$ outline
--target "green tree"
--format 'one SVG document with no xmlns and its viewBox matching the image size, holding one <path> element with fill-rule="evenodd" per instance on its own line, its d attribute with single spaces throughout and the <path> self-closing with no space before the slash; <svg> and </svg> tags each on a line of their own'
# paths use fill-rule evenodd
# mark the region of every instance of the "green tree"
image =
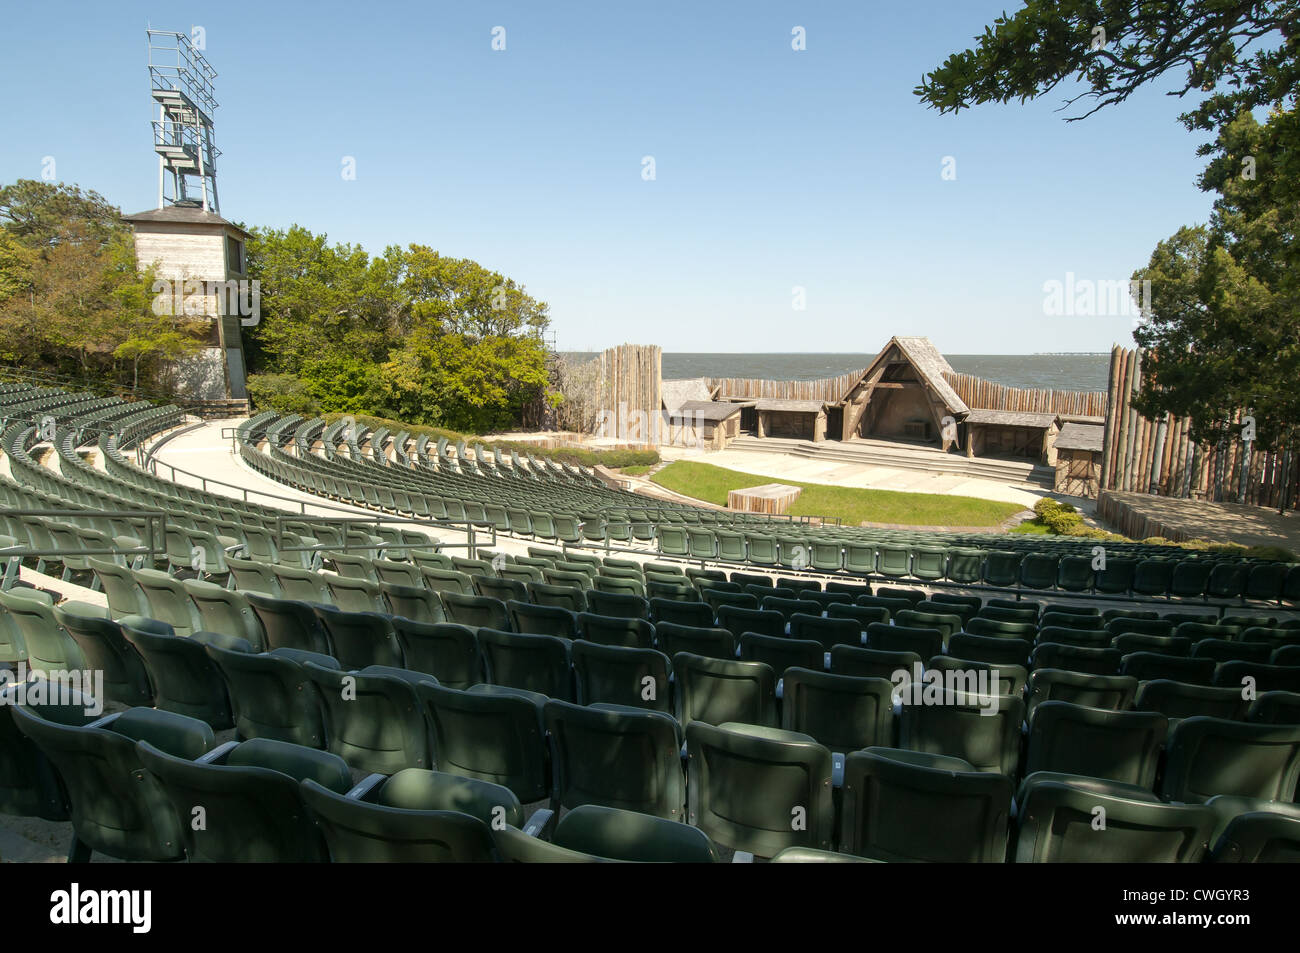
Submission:
<svg viewBox="0 0 1300 953">
<path fill-rule="evenodd" d="M 1170 95 L 1203 94 L 1198 103 L 1180 118 L 1190 128 L 1218 130 L 1245 110 L 1285 106 L 1300 83 L 1297 32 L 1300 28 L 1300 4 L 1295 0 L 1030 0 L 1012 16 L 1002 15 L 978 37 L 976 46 L 950 56 L 939 68 L 929 73 L 915 91 L 924 103 L 942 112 L 954 112 L 977 104 L 1036 99 L 1067 81 L 1078 81 L 1084 88 L 1065 99 L 1065 109 L 1087 99 L 1092 106 L 1069 119 L 1081 119 L 1105 107 L 1125 101 L 1133 92 L 1170 74 L 1178 75 Z"/>
</svg>

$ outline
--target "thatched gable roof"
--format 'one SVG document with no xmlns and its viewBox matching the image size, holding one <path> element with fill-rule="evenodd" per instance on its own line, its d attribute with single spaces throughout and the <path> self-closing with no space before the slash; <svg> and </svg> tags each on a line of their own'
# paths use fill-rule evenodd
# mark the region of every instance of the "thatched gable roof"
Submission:
<svg viewBox="0 0 1300 953">
<path fill-rule="evenodd" d="M 1023 427 L 1039 429 L 1047 429 L 1057 422 L 1057 415 L 1050 413 L 1021 412 L 989 409 L 977 409 L 969 411 L 963 422 L 970 424 L 980 424 Z"/>
<path fill-rule="evenodd" d="M 692 401 L 711 402 L 711 394 L 707 381 L 703 377 L 694 379 L 663 380 L 661 384 L 661 398 L 664 409 L 671 413 L 678 412 L 685 403 Z"/>
<path fill-rule="evenodd" d="M 1065 423 L 1055 441 L 1056 450 L 1081 450 L 1099 452 L 1103 450 L 1104 427 L 1077 423 Z"/>
<path fill-rule="evenodd" d="M 945 378 L 943 374 L 952 372 L 952 368 L 927 336 L 894 336 L 890 340 L 864 372 L 859 380 L 842 395 L 841 400 L 846 400 L 861 382 L 874 374 L 880 365 L 889 360 L 895 349 L 915 370 L 919 379 L 927 385 L 954 416 L 966 413 L 970 409 Z"/>
</svg>

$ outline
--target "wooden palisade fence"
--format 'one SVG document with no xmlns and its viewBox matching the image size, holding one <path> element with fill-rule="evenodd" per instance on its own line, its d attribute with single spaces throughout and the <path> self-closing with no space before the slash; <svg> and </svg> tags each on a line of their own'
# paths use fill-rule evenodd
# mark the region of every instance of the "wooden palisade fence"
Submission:
<svg viewBox="0 0 1300 953">
<path fill-rule="evenodd" d="M 1282 452 L 1261 451 L 1237 438 L 1216 446 L 1197 444 L 1190 439 L 1188 418 L 1169 418 L 1155 422 L 1139 414 L 1131 405 L 1142 384 L 1142 352 L 1117 346 L 1112 350 L 1102 467 L 1101 490 L 1147 493 L 1220 502 L 1242 502 L 1261 506 L 1295 508 L 1300 491 L 1300 475 L 1294 451 Z M 1234 421 L 1240 424 L 1245 412 L 1239 410 Z"/>
<path fill-rule="evenodd" d="M 1026 413 L 1048 413 L 1079 417 L 1105 417 L 1108 394 L 1104 392 L 1088 392 L 1014 388 L 967 374 L 947 372 L 944 377 L 966 404 L 973 409 L 1001 410 Z"/>
</svg>

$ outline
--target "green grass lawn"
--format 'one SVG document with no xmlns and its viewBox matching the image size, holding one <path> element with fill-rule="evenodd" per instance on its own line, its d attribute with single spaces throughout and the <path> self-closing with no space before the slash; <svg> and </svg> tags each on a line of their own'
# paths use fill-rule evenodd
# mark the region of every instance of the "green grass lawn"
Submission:
<svg viewBox="0 0 1300 953">
<path fill-rule="evenodd" d="M 676 461 L 652 476 L 652 481 L 681 494 L 715 504 L 726 505 L 727 491 L 774 482 L 800 487 L 804 490 L 789 510 L 792 515 L 838 517 L 848 526 L 864 522 L 895 524 L 944 526 L 995 526 L 1025 508 L 1021 505 L 966 497 L 841 487 L 804 483 L 744 473 L 693 461 Z"/>
<path fill-rule="evenodd" d="M 634 465 L 621 468 L 619 471 L 622 474 L 632 476 L 641 476 L 653 469 L 653 465 Z"/>
</svg>

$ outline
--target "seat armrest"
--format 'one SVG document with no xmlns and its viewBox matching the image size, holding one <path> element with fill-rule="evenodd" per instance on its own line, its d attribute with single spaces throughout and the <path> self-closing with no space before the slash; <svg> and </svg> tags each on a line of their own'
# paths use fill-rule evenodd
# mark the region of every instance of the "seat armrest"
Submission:
<svg viewBox="0 0 1300 953">
<path fill-rule="evenodd" d="M 522 830 L 528 837 L 539 837 L 549 827 L 555 815 L 554 811 L 543 807 L 533 814 L 525 824 Z"/>
<path fill-rule="evenodd" d="M 239 742 L 231 740 L 222 744 L 200 756 L 195 763 L 204 764 L 223 764 L 231 751 L 238 746 Z"/>
<path fill-rule="evenodd" d="M 363 779 L 347 792 L 346 797 L 350 799 L 365 800 L 388 778 L 385 774 L 373 773 Z"/>
<path fill-rule="evenodd" d="M 838 789 L 842 788 L 844 780 L 846 759 L 844 754 L 832 752 L 832 784 L 834 789 Z"/>
</svg>

